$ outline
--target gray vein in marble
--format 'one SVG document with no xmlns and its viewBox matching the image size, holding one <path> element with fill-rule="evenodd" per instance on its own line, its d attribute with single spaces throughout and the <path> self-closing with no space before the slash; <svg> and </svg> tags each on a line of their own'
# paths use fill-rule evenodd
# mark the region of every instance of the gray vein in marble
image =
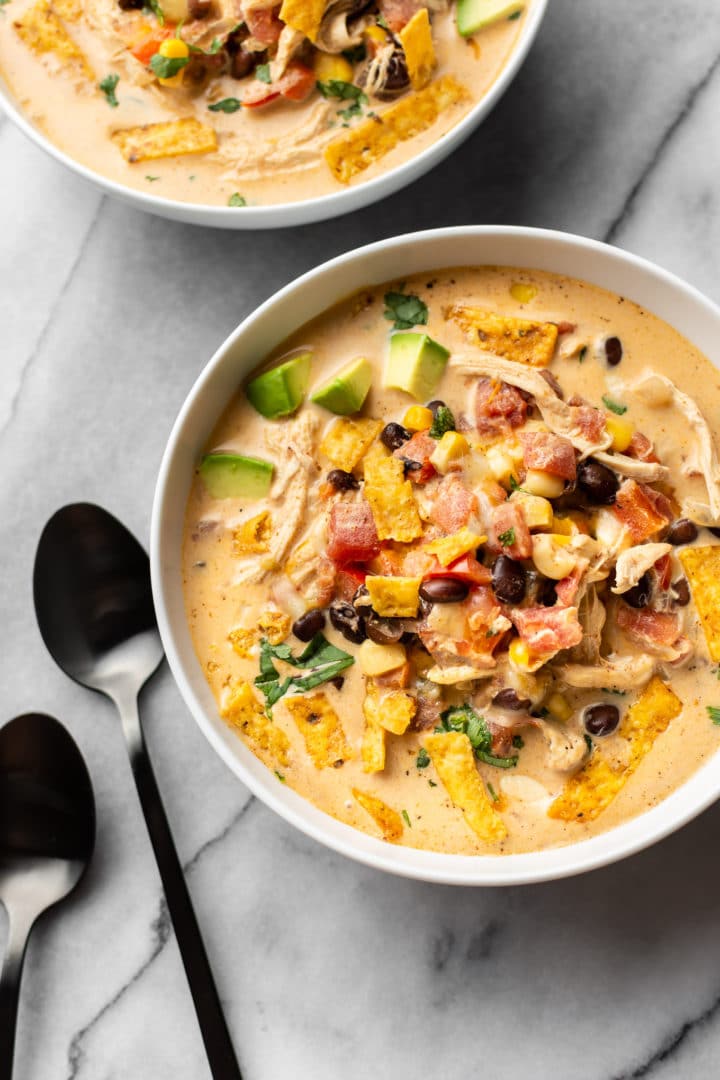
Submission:
<svg viewBox="0 0 720 1080">
<path fill-rule="evenodd" d="M 607 243 L 616 243 L 621 229 L 634 210 L 638 196 L 681 126 L 691 113 L 696 103 L 711 82 L 720 65 L 720 52 L 715 57 L 699 81 L 693 85 L 680 105 L 679 109 L 665 129 L 650 158 L 630 190 L 618 213 L 606 231 L 603 240 Z"/>
<path fill-rule="evenodd" d="M 653 1075 L 656 1071 L 657 1067 L 665 1065 L 683 1045 L 689 1036 L 712 1022 L 720 1012 L 720 994 L 718 994 L 709 1007 L 695 1017 L 685 1021 L 665 1039 L 660 1048 L 656 1051 L 641 1064 L 637 1066 L 630 1072 L 624 1072 L 613 1077 L 612 1080 L 640 1080 Z"/>
<path fill-rule="evenodd" d="M 83 1043 L 102 1020 L 110 1013 L 113 1008 L 144 975 L 160 955 L 172 936 L 172 926 L 165 898 L 161 896 L 158 912 L 151 925 L 151 935 L 152 947 L 147 959 L 85 1025 L 71 1039 L 67 1054 L 69 1071 L 65 1080 L 77 1080 L 84 1063 Z M 182 867 L 187 877 L 198 864 L 206 853 L 223 842 L 245 816 L 250 807 L 257 801 L 251 794 L 222 830 L 203 843 L 189 860 Z"/>
</svg>

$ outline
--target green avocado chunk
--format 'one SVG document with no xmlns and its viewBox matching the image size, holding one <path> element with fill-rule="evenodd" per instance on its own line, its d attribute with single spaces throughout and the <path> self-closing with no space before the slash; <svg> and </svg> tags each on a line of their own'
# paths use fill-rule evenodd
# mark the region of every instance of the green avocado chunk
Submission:
<svg viewBox="0 0 720 1080">
<path fill-rule="evenodd" d="M 407 332 L 394 333 L 390 340 L 389 354 L 385 369 L 384 387 L 404 390 L 420 401 L 425 401 L 431 397 L 444 371 L 450 351 L 423 333 Z"/>
<path fill-rule="evenodd" d="M 480 30 L 494 22 L 509 18 L 520 13 L 525 7 L 523 0 L 457 0 L 457 27 L 460 34 L 465 37 L 471 36 Z"/>
<path fill-rule="evenodd" d="M 345 416 L 357 412 L 362 406 L 369 390 L 372 379 L 372 366 L 366 358 L 358 358 L 343 368 L 332 378 L 311 395 L 311 400 L 336 414 Z"/>
<path fill-rule="evenodd" d="M 212 497 L 220 499 L 234 497 L 254 500 L 262 498 L 268 494 L 273 479 L 274 465 L 270 462 L 260 459 L 227 452 L 206 454 L 203 458 L 199 468 L 200 475 L 207 490 Z"/>
<path fill-rule="evenodd" d="M 293 357 L 273 368 L 258 375 L 247 384 L 246 393 L 248 398 L 257 411 L 267 418 L 272 419 L 292 414 L 300 405 L 307 387 L 310 373 L 311 352 L 304 352 Z"/>
</svg>

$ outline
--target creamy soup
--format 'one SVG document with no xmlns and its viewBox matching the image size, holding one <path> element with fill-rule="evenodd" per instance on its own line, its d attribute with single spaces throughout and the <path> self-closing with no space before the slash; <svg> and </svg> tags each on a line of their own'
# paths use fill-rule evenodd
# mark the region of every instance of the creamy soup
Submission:
<svg viewBox="0 0 720 1080">
<path fill-rule="evenodd" d="M 126 186 L 187 202 L 238 207 L 297 201 L 339 191 L 394 168 L 441 138 L 489 91 L 516 45 L 531 3 L 495 0 L 393 0 L 286 0 L 281 6 L 267 0 L 154 0 L 143 8 L 143 0 L 7 0 L 0 14 L 0 72 L 28 118 L 64 151 L 89 168 Z"/>
<path fill-rule="evenodd" d="M 720 417 L 720 372 L 667 323 L 625 299 L 580 281 L 535 271 L 483 267 L 435 272 L 363 291 L 303 327 L 238 391 L 216 427 L 191 488 L 184 541 L 184 585 L 187 613 L 198 657 L 223 717 L 276 777 L 335 818 L 384 839 L 444 853 L 512 853 L 571 843 L 602 832 L 660 802 L 715 752 L 720 738 L 720 595 L 720 468 L 706 419 Z"/>
</svg>

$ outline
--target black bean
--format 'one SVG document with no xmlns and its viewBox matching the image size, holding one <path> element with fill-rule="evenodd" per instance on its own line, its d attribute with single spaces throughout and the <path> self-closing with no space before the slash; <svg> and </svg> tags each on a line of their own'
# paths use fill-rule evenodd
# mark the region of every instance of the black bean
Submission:
<svg viewBox="0 0 720 1080">
<path fill-rule="evenodd" d="M 118 0 L 118 3 L 121 10 L 126 10 L 141 9 L 144 5 L 145 0 Z"/>
<path fill-rule="evenodd" d="M 311 641 L 313 637 L 323 629 L 325 625 L 325 615 L 321 609 L 317 608 L 308 611 L 297 619 L 293 624 L 292 629 L 293 634 L 301 641 L 306 642 Z"/>
<path fill-rule="evenodd" d="M 719 538 L 720 538 L 720 528 L 712 527 L 708 527 L 708 530 L 715 536 Z"/>
<path fill-rule="evenodd" d="M 446 403 L 441 400 L 437 399 L 428 403 L 427 407 L 432 413 L 434 418 L 440 408 L 447 408 Z"/>
<path fill-rule="evenodd" d="M 691 597 L 688 583 L 685 578 L 681 578 L 672 584 L 672 589 L 675 595 L 675 602 L 676 606 L 683 607 L 689 604 Z"/>
<path fill-rule="evenodd" d="M 605 343 L 605 349 L 606 359 L 609 366 L 617 366 L 622 359 L 623 353 L 622 345 L 620 339 L 616 337 L 609 337 Z"/>
<path fill-rule="evenodd" d="M 530 699 L 521 699 L 514 688 L 506 688 L 495 695 L 492 700 L 492 704 L 499 708 L 515 711 L 529 710 L 532 704 Z"/>
<path fill-rule="evenodd" d="M 525 596 L 527 581 L 527 574 L 523 567 L 513 559 L 505 555 L 500 555 L 496 560 L 492 569 L 492 586 L 497 598 L 506 603 L 519 603 Z"/>
<path fill-rule="evenodd" d="M 580 463 L 577 468 L 577 484 L 593 502 L 604 505 L 608 505 L 614 502 L 616 493 L 619 487 L 619 480 L 613 471 L 602 464 L 590 458 Z"/>
<path fill-rule="evenodd" d="M 344 676 L 337 676 L 329 681 L 338 691 L 342 690 L 345 680 Z"/>
<path fill-rule="evenodd" d="M 436 577 L 424 581 L 420 588 L 419 593 L 421 598 L 432 603 L 443 603 L 460 602 L 466 598 L 470 588 L 467 582 L 450 577 Z"/>
<path fill-rule="evenodd" d="M 651 583 L 649 574 L 645 573 L 636 584 L 622 594 L 622 599 L 629 605 L 634 608 L 638 609 L 646 607 L 650 600 L 651 596 Z"/>
<path fill-rule="evenodd" d="M 359 482 L 353 474 L 344 470 L 338 469 L 334 469 L 328 473 L 327 479 L 328 483 L 336 489 L 342 491 L 359 489 Z"/>
<path fill-rule="evenodd" d="M 367 638 L 364 621 L 359 611 L 348 602 L 336 600 L 330 605 L 329 614 L 332 625 L 349 641 L 355 644 L 360 644 Z"/>
<path fill-rule="evenodd" d="M 695 540 L 698 535 L 698 530 L 696 525 L 688 519 L 684 518 L 680 518 L 673 522 L 670 526 L 664 538 L 667 542 L 676 545 L 689 543 Z"/>
<path fill-rule="evenodd" d="M 405 632 L 403 620 L 378 616 L 375 612 L 371 612 L 366 619 L 366 626 L 367 636 L 374 642 L 380 644 L 393 644 L 400 641 Z"/>
<path fill-rule="evenodd" d="M 554 606 L 557 600 L 557 595 L 554 581 L 545 577 L 533 570 L 527 572 L 527 594 L 533 604 L 537 604 L 549 607 Z"/>
<path fill-rule="evenodd" d="M 389 449 L 393 451 L 398 449 L 411 438 L 411 433 L 399 423 L 391 422 L 385 426 L 381 433 L 380 438 L 384 445 Z"/>
<path fill-rule="evenodd" d="M 584 725 L 587 732 L 596 737 L 609 735 L 617 728 L 619 721 L 619 709 L 615 706 L 604 702 L 587 708 L 584 713 Z"/>
<path fill-rule="evenodd" d="M 405 457 L 399 458 L 403 462 L 404 476 L 407 477 L 408 473 L 421 470 L 424 467 L 422 462 L 413 460 Z"/>
</svg>

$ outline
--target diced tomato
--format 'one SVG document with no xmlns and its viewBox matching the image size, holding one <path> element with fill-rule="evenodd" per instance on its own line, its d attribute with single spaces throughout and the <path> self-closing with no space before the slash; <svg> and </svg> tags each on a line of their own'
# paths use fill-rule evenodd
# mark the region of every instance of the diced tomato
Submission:
<svg viewBox="0 0 720 1080">
<path fill-rule="evenodd" d="M 277 86 L 282 96 L 288 100 L 299 102 L 305 100 L 314 89 L 316 84 L 316 77 L 314 71 L 302 63 L 295 61 L 289 64 L 282 76 L 277 82 Z"/>
<path fill-rule="evenodd" d="M 564 607 L 572 605 L 577 595 L 582 578 L 589 564 L 587 559 L 578 559 L 578 563 L 570 574 L 564 578 L 556 582 L 555 588 L 558 604 Z"/>
<path fill-rule="evenodd" d="M 280 96 L 279 90 L 275 89 L 271 89 L 270 85 L 255 79 L 245 88 L 242 98 L 242 105 L 246 108 L 255 108 L 266 105 L 272 101 L 277 100 Z"/>
<path fill-rule="evenodd" d="M 376 529 L 370 506 L 365 500 L 357 502 L 339 502 L 334 505 L 330 513 L 328 531 L 329 535 L 328 554 L 333 561 L 343 564 L 350 563 L 365 562 L 378 554 L 380 547 Z"/>
<path fill-rule="evenodd" d="M 175 31 L 175 26 L 166 25 L 165 27 L 154 27 L 151 32 L 140 40 L 130 50 L 131 54 L 142 64 L 147 67 L 149 65 L 152 58 L 159 50 L 160 46 L 164 40 L 174 35 Z"/>
<path fill-rule="evenodd" d="M 670 587 L 672 575 L 672 562 L 669 554 L 663 556 L 655 562 L 653 570 L 656 575 L 659 588 L 665 592 Z"/>
<path fill-rule="evenodd" d="M 589 442 L 599 442 L 604 433 L 606 428 L 605 416 L 602 411 L 590 405 L 577 395 L 573 395 L 567 403 L 573 410 L 574 419 L 576 425 Z"/>
<path fill-rule="evenodd" d="M 479 434 L 489 436 L 500 435 L 524 424 L 527 414 L 527 403 L 518 389 L 496 379 L 482 378 L 477 384 L 475 404 L 476 424 Z"/>
<path fill-rule="evenodd" d="M 424 575 L 428 578 L 449 577 L 475 585 L 482 585 L 489 584 L 492 579 L 492 574 L 490 569 L 479 562 L 473 554 L 469 553 L 443 568 L 436 559 L 436 566 Z"/>
<path fill-rule="evenodd" d="M 377 685 L 382 687 L 398 689 L 404 689 L 409 685 L 411 672 L 410 664 L 407 660 L 402 666 L 398 668 L 379 676 L 375 676 L 374 680 Z"/>
<path fill-rule="evenodd" d="M 434 466 L 430 463 L 429 458 L 437 447 L 437 442 L 429 436 L 428 431 L 421 431 L 415 433 L 411 438 L 394 452 L 394 456 L 406 461 L 417 463 L 421 465 L 420 469 L 407 469 L 407 475 L 414 484 L 425 484 L 436 472 Z"/>
<path fill-rule="evenodd" d="M 672 506 L 666 496 L 645 485 L 629 479 L 622 484 L 616 495 L 616 501 L 613 509 L 616 516 L 627 528 L 634 543 L 641 543 L 650 538 L 666 526 L 672 520 L 673 514 Z"/>
<path fill-rule="evenodd" d="M 379 0 L 378 4 L 381 14 L 392 32 L 396 33 L 403 28 L 423 5 L 419 0 Z"/>
<path fill-rule="evenodd" d="M 448 474 L 439 484 L 430 515 L 431 520 L 448 534 L 454 533 L 468 525 L 471 518 L 478 511 L 478 502 L 476 496 L 468 489 L 460 478 L 454 474 Z"/>
<path fill-rule="evenodd" d="M 275 8 L 250 10 L 244 11 L 244 18 L 251 37 L 266 45 L 273 45 L 278 41 L 284 24 L 278 17 L 279 6 Z"/>
<path fill-rule="evenodd" d="M 507 501 L 492 511 L 492 521 L 488 543 L 491 550 L 501 550 L 505 554 L 515 559 L 521 559 L 530 558 L 532 554 L 532 541 L 521 504 Z"/>
<path fill-rule="evenodd" d="M 544 471 L 568 480 L 574 480 L 576 476 L 576 460 L 574 447 L 569 439 L 552 433 L 535 431 L 536 432 L 521 432 L 519 436 L 523 449 L 523 458 L 526 468 Z"/>
<path fill-rule="evenodd" d="M 347 565 L 338 570 L 335 579 L 334 593 L 337 598 L 351 602 L 359 587 L 364 584 L 366 576 L 365 572 L 356 567 Z"/>
<path fill-rule="evenodd" d="M 636 431 L 633 434 L 629 445 L 625 451 L 626 455 L 642 461 L 651 462 L 656 462 L 659 460 L 654 451 L 653 443 L 643 434 Z"/>
<path fill-rule="evenodd" d="M 521 637 L 526 643 L 531 654 L 536 657 L 554 654 L 560 650 L 573 647 L 581 642 L 583 633 L 575 607 L 549 607 L 537 606 L 525 608 L 515 608 L 510 611 L 510 616 Z"/>
<path fill-rule="evenodd" d="M 637 643 L 649 646 L 671 647 L 676 643 L 681 634 L 678 616 L 674 613 L 657 611 L 650 608 L 636 609 L 624 603 L 619 603 L 617 610 L 616 619 L 618 627 Z"/>
</svg>

